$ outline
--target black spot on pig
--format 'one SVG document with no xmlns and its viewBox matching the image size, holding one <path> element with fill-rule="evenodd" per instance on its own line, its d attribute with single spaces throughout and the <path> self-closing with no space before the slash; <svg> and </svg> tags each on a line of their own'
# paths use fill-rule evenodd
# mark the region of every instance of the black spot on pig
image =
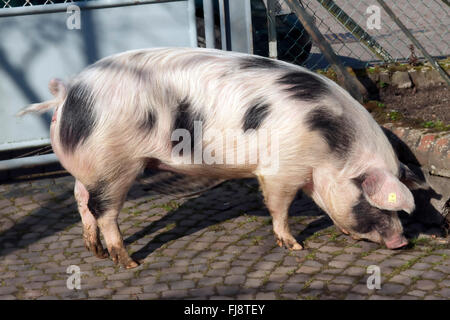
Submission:
<svg viewBox="0 0 450 320">
<path fill-rule="evenodd" d="M 312 74 L 306 72 L 298 71 L 292 71 L 285 74 L 278 79 L 278 83 L 284 85 L 288 85 L 287 92 L 291 93 L 293 98 L 304 101 L 313 101 L 323 97 L 329 92 L 328 86 L 318 77 Z"/>
<path fill-rule="evenodd" d="M 151 110 L 148 110 L 144 117 L 142 122 L 140 126 L 141 129 L 147 131 L 151 131 L 154 127 L 156 123 L 157 118 L 155 113 Z"/>
<path fill-rule="evenodd" d="M 244 132 L 250 129 L 258 129 L 261 125 L 264 120 L 268 115 L 270 110 L 269 109 L 269 105 L 265 103 L 256 103 L 248 109 L 247 110 L 244 115 L 243 122 L 243 128 Z"/>
<path fill-rule="evenodd" d="M 193 151 L 195 144 L 195 142 L 200 141 L 201 143 L 201 137 L 196 137 L 194 129 L 195 121 L 199 121 L 201 126 L 203 127 L 203 121 L 204 121 L 203 117 L 199 112 L 194 110 L 189 102 L 185 99 L 179 103 L 176 109 L 175 119 L 173 129 L 184 129 L 188 131 L 190 135 L 191 139 L 191 150 Z M 174 146 L 180 142 L 178 141 L 172 141 L 172 146 Z M 197 131 L 197 135 L 201 134 Z"/>
<path fill-rule="evenodd" d="M 103 181 L 99 181 L 92 187 L 88 188 L 89 197 L 87 205 L 90 211 L 96 219 L 102 216 L 108 208 L 111 202 L 105 195 L 106 183 Z"/>
<path fill-rule="evenodd" d="M 374 207 L 361 195 L 357 204 L 353 208 L 353 215 L 355 219 L 356 223 L 353 227 L 353 230 L 359 233 L 363 234 L 368 233 L 375 230 L 380 233 L 381 237 L 388 237 L 391 229 L 391 218 L 392 212 Z"/>
<path fill-rule="evenodd" d="M 334 152 L 341 157 L 345 157 L 349 152 L 355 137 L 354 129 L 351 122 L 344 115 L 338 116 L 336 115 L 325 107 L 318 107 L 307 114 L 306 118 L 306 122 L 310 130 L 320 132 L 320 133 L 326 141 L 331 151 Z"/>
<path fill-rule="evenodd" d="M 76 83 L 69 88 L 67 97 L 62 109 L 60 129 L 60 140 L 63 147 L 66 151 L 73 152 L 78 145 L 87 139 L 93 130 L 95 122 L 94 108 L 95 100 L 92 91 L 87 84 L 80 83 Z"/>
<path fill-rule="evenodd" d="M 244 57 L 240 59 L 240 68 L 245 70 L 246 69 L 272 69 L 279 68 L 282 66 L 276 61 L 271 59 L 260 57 L 250 56 L 252 57 Z"/>
</svg>

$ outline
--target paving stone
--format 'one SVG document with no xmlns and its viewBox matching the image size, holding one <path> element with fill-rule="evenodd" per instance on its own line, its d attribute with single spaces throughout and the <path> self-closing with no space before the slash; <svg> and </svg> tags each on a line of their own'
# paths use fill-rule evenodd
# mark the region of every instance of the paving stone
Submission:
<svg viewBox="0 0 450 320">
<path fill-rule="evenodd" d="M 390 279 L 390 282 L 393 282 L 402 284 L 406 285 L 410 285 L 412 281 L 410 277 L 403 275 L 400 274 L 395 276 Z"/>
<path fill-rule="evenodd" d="M 167 284 L 163 283 L 156 283 L 154 284 L 143 286 L 143 291 L 146 293 L 150 293 L 161 292 L 169 290 L 169 288 Z"/>
<path fill-rule="evenodd" d="M 415 284 L 415 286 L 416 288 L 424 291 L 428 291 L 432 290 L 436 288 L 436 284 L 432 281 L 428 280 L 418 280 Z"/>
<path fill-rule="evenodd" d="M 297 273 L 312 274 L 317 273 L 320 269 L 321 268 L 315 267 L 305 266 L 301 266 L 296 272 Z"/>
<path fill-rule="evenodd" d="M 366 273 L 366 269 L 359 267 L 350 267 L 345 270 L 344 270 L 343 274 L 351 276 L 357 276 L 362 275 Z"/>
<path fill-rule="evenodd" d="M 225 277 L 224 283 L 228 285 L 239 285 L 244 283 L 246 279 L 245 276 L 233 275 L 234 276 L 229 276 Z"/>
<path fill-rule="evenodd" d="M 427 295 L 429 296 L 425 296 L 424 299 L 425 300 L 442 300 L 442 298 L 438 296 L 434 295 Z"/>
<path fill-rule="evenodd" d="M 437 280 L 443 279 L 446 276 L 442 272 L 431 270 L 422 274 L 422 278 L 426 279 Z"/>
<path fill-rule="evenodd" d="M 406 294 L 414 296 L 421 297 L 425 296 L 426 292 L 419 290 L 414 290 L 409 292 Z"/>
<path fill-rule="evenodd" d="M 355 278 L 354 277 L 346 276 L 337 276 L 331 281 L 332 283 L 341 284 L 345 284 L 349 285 L 354 283 L 355 282 Z"/>
<path fill-rule="evenodd" d="M 19 290 L 15 287 L 0 287 L 0 296 L 3 295 L 8 295 L 16 292 Z"/>
<path fill-rule="evenodd" d="M 181 299 L 188 296 L 188 291 L 186 290 L 168 290 L 170 291 L 166 291 L 162 292 L 162 298 L 165 299 Z"/>
<path fill-rule="evenodd" d="M 345 300 L 365 300 L 369 297 L 367 295 L 363 295 L 354 293 L 349 293 L 345 298 Z"/>
<path fill-rule="evenodd" d="M 437 291 L 438 294 L 443 297 L 447 299 L 450 299 L 450 288 L 442 288 L 441 290 Z"/>
<path fill-rule="evenodd" d="M 223 278 L 213 277 L 206 277 L 199 280 L 198 285 L 201 287 L 206 286 L 210 286 L 222 283 L 224 281 Z"/>
<path fill-rule="evenodd" d="M 327 285 L 328 290 L 331 292 L 336 292 L 340 293 L 344 292 L 348 292 L 350 288 L 350 285 L 340 284 L 333 284 L 331 283 Z"/>
<path fill-rule="evenodd" d="M 133 287 L 127 286 L 125 287 L 121 287 L 116 290 L 115 294 L 135 295 L 136 294 L 142 293 L 142 288 L 140 287 Z"/>
<path fill-rule="evenodd" d="M 355 286 L 351 289 L 351 291 L 362 295 L 366 294 L 367 295 L 371 294 L 374 290 L 373 289 L 369 289 L 366 284 L 359 284 Z"/>
<path fill-rule="evenodd" d="M 405 290 L 405 286 L 398 284 L 394 284 L 389 283 L 385 284 L 381 284 L 381 289 L 376 291 L 378 294 L 387 295 L 394 295 L 399 294 Z"/>
<path fill-rule="evenodd" d="M 183 280 L 181 281 L 174 281 L 170 283 L 170 287 L 172 290 L 187 289 L 191 289 L 195 287 L 195 285 L 194 281 L 190 280 Z"/>
<path fill-rule="evenodd" d="M 3 300 L 16 300 L 17 298 L 13 295 L 4 295 L 0 294 L 0 301 Z"/>
<path fill-rule="evenodd" d="M 413 269 L 422 270 L 427 270 L 431 268 L 431 265 L 426 263 L 417 263 L 412 266 Z"/>
<path fill-rule="evenodd" d="M 206 287 L 204 288 L 195 288 L 188 290 L 189 296 L 194 297 L 202 297 L 211 296 L 215 294 L 215 287 Z"/>
<path fill-rule="evenodd" d="M 382 296 L 374 294 L 375 295 L 371 295 L 368 300 L 396 300 L 396 298 L 394 297 L 386 296 Z"/>
<path fill-rule="evenodd" d="M 339 269 L 343 269 L 347 267 L 350 263 L 350 261 L 346 261 L 336 260 L 335 261 L 331 261 L 328 265 L 330 267 L 336 268 Z"/>
</svg>

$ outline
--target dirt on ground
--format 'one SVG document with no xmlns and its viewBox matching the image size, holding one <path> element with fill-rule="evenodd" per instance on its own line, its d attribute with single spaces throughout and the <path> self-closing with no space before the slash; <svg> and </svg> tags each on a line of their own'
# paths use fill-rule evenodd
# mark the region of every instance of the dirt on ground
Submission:
<svg viewBox="0 0 450 320">
<path fill-rule="evenodd" d="M 388 121 L 393 122 L 399 121 L 408 123 L 417 127 L 421 127 L 443 131 L 450 130 L 450 91 L 448 86 L 438 86 L 420 89 L 414 88 L 400 89 L 392 86 L 388 86 L 379 89 L 379 102 L 372 101 L 368 104 L 368 108 L 374 115 L 376 119 L 382 122 Z"/>
</svg>

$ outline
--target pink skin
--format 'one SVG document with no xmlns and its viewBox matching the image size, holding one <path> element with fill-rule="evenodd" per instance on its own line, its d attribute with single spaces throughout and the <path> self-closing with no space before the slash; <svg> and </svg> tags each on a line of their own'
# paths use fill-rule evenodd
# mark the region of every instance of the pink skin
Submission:
<svg viewBox="0 0 450 320">
<path fill-rule="evenodd" d="M 387 248 L 390 249 L 395 249 L 403 247 L 407 245 L 408 243 L 407 239 L 401 235 L 396 234 L 389 239 L 384 240 Z"/>
</svg>

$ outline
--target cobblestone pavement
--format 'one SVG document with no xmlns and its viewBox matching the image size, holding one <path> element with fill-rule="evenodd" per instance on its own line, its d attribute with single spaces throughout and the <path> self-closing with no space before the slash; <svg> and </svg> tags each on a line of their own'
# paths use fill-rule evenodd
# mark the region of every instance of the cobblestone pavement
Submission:
<svg viewBox="0 0 450 320">
<path fill-rule="evenodd" d="M 373 243 L 354 240 L 338 232 L 327 217 L 305 196 L 298 196 L 291 209 L 289 222 L 294 235 L 305 244 L 306 249 L 293 253 L 276 245 L 271 229 L 271 219 L 263 204 L 257 185 L 253 180 L 228 181 L 195 197 L 180 199 L 150 191 L 145 184 L 136 183 L 130 192 L 120 218 L 120 226 L 129 252 L 143 263 L 138 268 L 127 270 L 117 267 L 109 259 L 99 260 L 84 248 L 81 224 L 73 196 L 74 178 L 67 176 L 0 185 L 0 299 L 235 299 L 450 299 L 450 247 L 447 239 L 427 236 L 415 239 L 408 249 L 393 251 Z M 370 265 L 379 265 L 381 272 L 381 290 L 369 290 L 366 285 L 369 275 L 366 268 Z M 67 284 L 69 265 L 78 265 L 82 272 L 80 290 L 68 290 Z"/>
</svg>

